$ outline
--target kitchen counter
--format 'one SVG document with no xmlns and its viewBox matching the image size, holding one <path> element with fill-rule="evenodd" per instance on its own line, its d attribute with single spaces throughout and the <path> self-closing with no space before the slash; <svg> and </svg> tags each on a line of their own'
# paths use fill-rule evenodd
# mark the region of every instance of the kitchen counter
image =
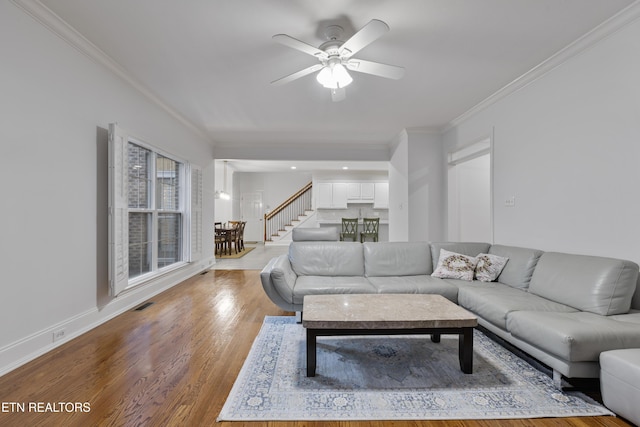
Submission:
<svg viewBox="0 0 640 427">
<path fill-rule="evenodd" d="M 337 225 L 341 225 L 343 220 L 339 219 L 318 219 L 317 222 L 318 224 Z M 388 224 L 389 222 L 388 220 L 384 219 L 380 219 L 380 224 Z M 362 218 L 359 218 L 358 221 L 359 225 L 363 223 Z"/>
<path fill-rule="evenodd" d="M 384 242 L 385 241 L 389 241 L 389 223 L 388 219 L 380 219 L 379 228 L 379 237 L 378 241 Z M 320 227 L 333 227 L 337 229 L 338 233 L 340 232 L 342 224 L 341 218 L 337 219 L 318 219 L 317 222 Z M 362 218 L 359 218 L 359 223 L 358 232 L 362 231 Z M 356 240 L 359 241 L 359 238 Z"/>
</svg>

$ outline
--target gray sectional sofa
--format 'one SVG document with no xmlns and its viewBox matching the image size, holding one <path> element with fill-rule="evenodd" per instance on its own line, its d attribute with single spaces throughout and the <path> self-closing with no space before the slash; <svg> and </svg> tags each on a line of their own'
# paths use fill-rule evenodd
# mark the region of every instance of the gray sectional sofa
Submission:
<svg viewBox="0 0 640 427">
<path fill-rule="evenodd" d="M 287 254 L 272 259 L 260 274 L 265 292 L 274 303 L 286 311 L 302 311 L 303 296 L 317 294 L 358 293 L 421 293 L 440 294 L 477 315 L 480 325 L 553 369 L 554 380 L 559 387 L 562 377 L 596 378 L 600 375 L 599 356 L 602 351 L 627 348 L 640 348 L 640 295 L 638 280 L 638 265 L 627 260 L 541 251 L 533 249 L 483 243 L 446 242 L 442 243 L 414 242 L 365 242 L 293 241 Z M 474 257 L 483 253 L 509 258 L 495 282 L 486 282 L 432 277 L 442 249 Z"/>
</svg>

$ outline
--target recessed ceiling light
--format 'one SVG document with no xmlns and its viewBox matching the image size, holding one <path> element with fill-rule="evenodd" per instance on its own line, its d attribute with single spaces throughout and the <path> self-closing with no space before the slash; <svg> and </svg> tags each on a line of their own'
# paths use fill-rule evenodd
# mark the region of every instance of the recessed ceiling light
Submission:
<svg viewBox="0 0 640 427">
<path fill-rule="evenodd" d="M 297 167 L 295 166 L 291 166 L 292 171 L 293 170 L 297 169 Z"/>
<path fill-rule="evenodd" d="M 343 166 L 342 168 L 343 170 L 347 170 L 350 168 L 347 166 Z"/>
</svg>

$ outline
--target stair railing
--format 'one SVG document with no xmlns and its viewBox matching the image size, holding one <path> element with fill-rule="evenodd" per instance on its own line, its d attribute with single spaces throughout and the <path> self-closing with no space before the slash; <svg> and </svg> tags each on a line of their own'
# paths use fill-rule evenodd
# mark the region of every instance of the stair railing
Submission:
<svg viewBox="0 0 640 427">
<path fill-rule="evenodd" d="M 311 210 L 312 204 L 312 182 L 310 182 L 269 213 L 264 215 L 264 241 L 272 241 L 272 236 L 277 235 L 279 231 L 285 230 L 285 227 L 292 225 L 292 220 L 297 220 L 300 215 L 304 215 L 305 211 Z"/>
</svg>

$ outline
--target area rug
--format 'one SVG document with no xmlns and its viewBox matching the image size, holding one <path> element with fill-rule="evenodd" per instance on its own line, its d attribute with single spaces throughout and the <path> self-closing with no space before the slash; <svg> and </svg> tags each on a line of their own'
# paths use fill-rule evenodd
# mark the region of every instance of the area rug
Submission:
<svg viewBox="0 0 640 427">
<path fill-rule="evenodd" d="M 615 415 L 582 393 L 564 393 L 555 388 L 550 378 L 476 330 L 474 337 L 473 374 L 464 374 L 459 369 L 457 336 L 443 335 L 440 343 L 434 343 L 426 336 L 319 337 L 317 343 L 317 372 L 315 377 L 306 377 L 306 330 L 291 317 L 267 316 L 218 418 L 219 421 L 322 420 L 492 419 Z"/>
<path fill-rule="evenodd" d="M 218 253 L 217 258 L 222 259 L 235 259 L 243 257 L 245 255 L 255 249 L 254 247 L 244 247 L 246 248 L 238 253 L 234 253 L 236 252 L 232 251 L 231 254 L 219 254 Z"/>
</svg>

